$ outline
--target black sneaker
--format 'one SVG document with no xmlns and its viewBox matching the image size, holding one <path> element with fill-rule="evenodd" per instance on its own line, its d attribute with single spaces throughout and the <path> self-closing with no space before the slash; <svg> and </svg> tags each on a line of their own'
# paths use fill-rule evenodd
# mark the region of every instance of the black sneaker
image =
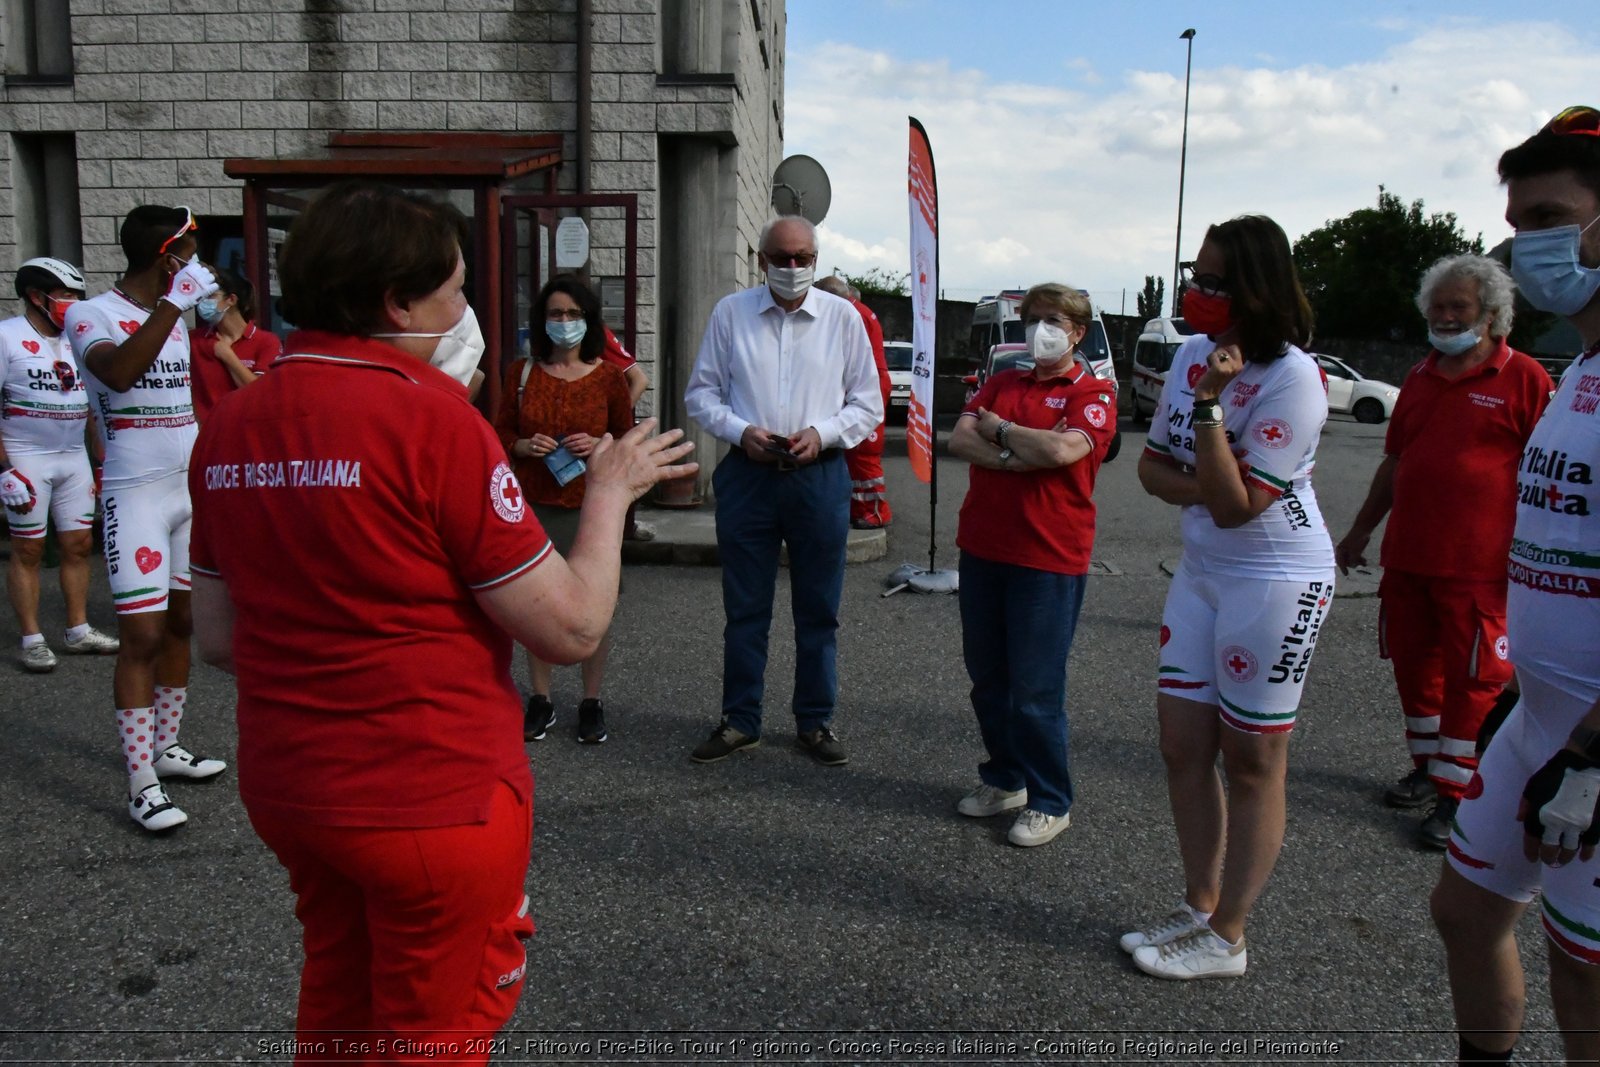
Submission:
<svg viewBox="0 0 1600 1067">
<path fill-rule="evenodd" d="M 1440 797 L 1420 825 L 1418 831 L 1418 840 L 1423 847 L 1433 850 L 1442 851 L 1447 850 L 1453 824 L 1459 805 L 1458 798 Z"/>
<path fill-rule="evenodd" d="M 547 695 L 535 694 L 529 697 L 526 706 L 524 725 L 524 741 L 542 741 L 555 720 L 555 713 L 552 701 Z"/>
<path fill-rule="evenodd" d="M 577 740 L 584 744 L 597 744 L 605 742 L 608 738 L 605 722 L 602 702 L 597 699 L 583 699 L 578 707 L 578 719 Z"/>
<path fill-rule="evenodd" d="M 693 750 L 690 757 L 694 762 L 705 763 L 718 761 L 742 749 L 757 747 L 759 743 L 759 737 L 745 734 L 723 721 L 710 735 L 707 739 Z"/>
<path fill-rule="evenodd" d="M 814 730 L 797 733 L 796 745 L 819 763 L 828 766 L 838 766 L 848 762 L 848 757 L 836 735 L 826 726 Z"/>
<path fill-rule="evenodd" d="M 1436 787 L 1428 775 L 1426 767 L 1416 768 L 1387 789 L 1384 795 L 1384 803 L 1393 808 L 1410 809 L 1421 807 L 1434 800 L 1437 794 Z"/>
</svg>

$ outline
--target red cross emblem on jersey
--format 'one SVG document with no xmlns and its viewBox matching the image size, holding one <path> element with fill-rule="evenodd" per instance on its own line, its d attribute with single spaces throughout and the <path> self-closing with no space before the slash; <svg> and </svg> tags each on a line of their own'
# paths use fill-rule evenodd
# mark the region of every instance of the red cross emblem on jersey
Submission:
<svg viewBox="0 0 1600 1067">
<path fill-rule="evenodd" d="M 1544 494 L 1547 500 L 1548 507 L 1552 510 L 1557 510 L 1559 504 L 1564 499 L 1566 494 L 1563 493 L 1552 483 Z"/>
<path fill-rule="evenodd" d="M 1232 673 L 1237 674 L 1241 674 L 1248 668 L 1249 664 L 1236 654 L 1228 661 L 1228 665 Z"/>
<path fill-rule="evenodd" d="M 193 292 L 195 288 L 194 283 L 188 279 L 184 279 L 179 284 L 179 291 L 184 294 L 189 294 Z"/>
<path fill-rule="evenodd" d="M 1263 436 L 1270 441 L 1275 441 L 1282 436 L 1282 431 L 1275 426 L 1268 426 L 1263 431 Z"/>
<path fill-rule="evenodd" d="M 522 521 L 526 508 L 525 499 L 515 475 L 507 464 L 502 462 L 495 467 L 490 480 L 490 502 L 496 514 L 506 522 L 514 523 Z"/>
<path fill-rule="evenodd" d="M 1246 648 L 1235 645 L 1222 649 L 1223 665 L 1234 680 L 1240 682 L 1247 682 L 1256 675 L 1258 668 L 1256 657 Z"/>
</svg>

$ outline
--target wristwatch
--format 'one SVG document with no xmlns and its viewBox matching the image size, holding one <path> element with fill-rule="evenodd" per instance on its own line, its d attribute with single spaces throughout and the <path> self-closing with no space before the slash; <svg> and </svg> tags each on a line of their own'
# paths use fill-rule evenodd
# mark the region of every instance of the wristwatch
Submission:
<svg viewBox="0 0 1600 1067">
<path fill-rule="evenodd" d="M 1000 422 L 996 430 L 996 442 L 1003 449 L 1009 451 L 1008 444 L 1008 436 L 1013 424 L 1010 420 Z"/>
<path fill-rule="evenodd" d="M 1008 448 L 1002 448 L 998 455 L 998 459 L 1003 467 L 1014 455 L 1012 450 Z"/>
</svg>

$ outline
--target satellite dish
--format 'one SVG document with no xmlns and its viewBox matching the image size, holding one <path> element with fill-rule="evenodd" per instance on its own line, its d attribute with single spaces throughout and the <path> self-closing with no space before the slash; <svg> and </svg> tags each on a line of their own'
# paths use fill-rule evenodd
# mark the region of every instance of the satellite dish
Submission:
<svg viewBox="0 0 1600 1067">
<path fill-rule="evenodd" d="M 816 226 L 825 218 L 831 202 L 831 184 L 823 167 L 812 157 L 800 153 L 784 159 L 775 171 L 772 180 L 771 205 L 781 215 L 800 215 Z"/>
</svg>

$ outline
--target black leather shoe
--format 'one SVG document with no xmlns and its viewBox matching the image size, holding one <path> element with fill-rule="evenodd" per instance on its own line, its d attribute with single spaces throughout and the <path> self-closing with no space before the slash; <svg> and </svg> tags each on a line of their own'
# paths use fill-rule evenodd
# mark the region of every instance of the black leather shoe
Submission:
<svg viewBox="0 0 1600 1067">
<path fill-rule="evenodd" d="M 1453 824 L 1459 805 L 1459 799 L 1441 796 L 1419 826 L 1418 833 L 1419 843 L 1425 848 L 1440 851 L 1447 850 Z"/>
<path fill-rule="evenodd" d="M 819 763 L 828 766 L 838 766 L 848 762 L 848 758 L 840 741 L 827 726 L 815 730 L 798 733 L 796 739 L 797 746 Z"/>
<path fill-rule="evenodd" d="M 1386 790 L 1384 797 L 1385 804 L 1391 807 L 1405 809 L 1419 808 L 1434 800 L 1437 795 L 1436 787 L 1428 775 L 1426 768 L 1417 768 L 1400 779 Z"/>
</svg>

